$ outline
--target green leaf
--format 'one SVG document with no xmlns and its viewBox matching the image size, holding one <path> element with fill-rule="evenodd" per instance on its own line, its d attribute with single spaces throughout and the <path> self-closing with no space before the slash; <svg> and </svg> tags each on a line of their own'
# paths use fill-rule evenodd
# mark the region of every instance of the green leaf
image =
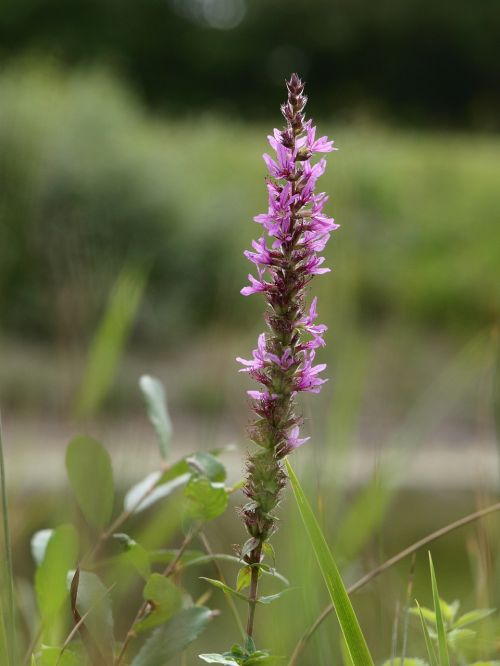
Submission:
<svg viewBox="0 0 500 666">
<path fill-rule="evenodd" d="M 217 482 L 223 482 L 227 476 L 226 470 L 223 464 L 212 454 L 205 452 L 198 452 L 186 458 L 187 464 L 199 475 L 207 477 L 210 481 Z"/>
<path fill-rule="evenodd" d="M 240 592 L 240 591 L 249 587 L 251 583 L 251 579 L 252 567 L 246 566 L 241 568 L 238 572 L 237 576 L 236 591 Z"/>
<path fill-rule="evenodd" d="M 460 603 L 457 599 L 453 603 L 449 604 L 444 600 L 440 597 L 440 606 L 443 619 L 444 623 L 450 625 L 452 624 L 460 607 Z"/>
<path fill-rule="evenodd" d="M 41 617 L 46 627 L 50 626 L 64 602 L 68 597 L 66 582 L 68 571 L 74 567 L 78 553 L 78 538 L 74 527 L 70 525 L 63 525 L 53 531 L 46 546 L 44 558 L 35 574 L 35 587 L 38 605 Z"/>
<path fill-rule="evenodd" d="M 447 633 L 447 640 L 450 647 L 456 652 L 461 652 L 470 648 L 471 648 L 477 634 L 476 631 L 466 628 L 460 629 L 456 628 Z"/>
<path fill-rule="evenodd" d="M 143 579 L 148 579 L 151 573 L 151 565 L 149 555 L 145 548 L 132 539 L 127 535 L 123 533 L 113 534 L 113 538 L 119 541 L 124 545 L 125 551 L 120 557 L 120 561 L 133 567 Z"/>
<path fill-rule="evenodd" d="M 418 606 L 413 608 L 409 609 L 410 614 L 414 615 L 418 617 L 423 616 L 427 623 L 431 624 L 434 628 L 436 625 L 436 615 L 434 611 L 425 607 Z"/>
<path fill-rule="evenodd" d="M 40 658 L 38 662 L 38 666 L 82 666 L 82 659 L 72 651 L 68 649 L 61 654 L 61 648 L 55 647 L 42 646 Z"/>
<path fill-rule="evenodd" d="M 466 613 L 459 617 L 454 624 L 454 628 L 460 628 L 482 620 L 494 613 L 496 609 L 477 609 Z"/>
<path fill-rule="evenodd" d="M 202 477 L 195 477 L 190 480 L 185 489 L 185 495 L 188 501 L 188 513 L 192 518 L 204 521 L 209 521 L 221 515 L 226 509 L 228 502 L 228 497 L 223 484 L 211 482 L 208 478 Z"/>
<path fill-rule="evenodd" d="M 135 514 L 140 512 L 151 506 L 160 500 L 169 496 L 175 490 L 189 481 L 191 475 L 189 467 L 185 459 L 181 459 L 164 472 L 153 472 L 136 484 L 126 493 L 124 501 L 124 510 L 131 511 Z"/>
<path fill-rule="evenodd" d="M 76 602 L 76 607 L 81 617 L 88 613 L 84 623 L 88 631 L 103 655 L 110 659 L 113 651 L 114 641 L 114 626 L 110 594 L 96 574 L 86 571 L 80 571 Z M 69 590 L 75 573 L 71 571 L 67 578 L 67 585 Z"/>
<path fill-rule="evenodd" d="M 174 583 L 164 576 L 157 573 L 153 573 L 147 582 L 143 592 L 143 598 L 151 603 L 153 610 L 147 617 L 136 624 L 134 629 L 138 632 L 153 628 L 163 623 L 171 618 L 182 607 L 183 597 L 180 589 Z"/>
<path fill-rule="evenodd" d="M 287 459 L 286 465 L 296 502 L 319 566 L 324 579 L 339 621 L 340 626 L 353 662 L 358 666 L 373 666 L 373 661 L 355 613 L 333 557 L 324 536 L 308 501 L 290 464 Z"/>
<path fill-rule="evenodd" d="M 423 613 L 420 612 L 420 619 L 427 651 L 430 663 L 431 666 L 439 666 L 432 642 L 430 637 L 428 628 L 426 622 L 424 618 Z M 420 606 L 416 600 L 417 609 L 420 611 Z"/>
<path fill-rule="evenodd" d="M 200 577 L 200 579 L 205 581 L 217 588 L 222 590 L 224 592 L 232 595 L 237 597 L 246 602 L 248 602 L 248 598 L 243 594 L 232 588 L 226 584 L 221 581 L 204 577 Z"/>
<path fill-rule="evenodd" d="M 238 662 L 233 659 L 220 654 L 200 654 L 199 657 L 207 663 L 216 664 L 220 664 L 224 666 L 239 666 Z"/>
<path fill-rule="evenodd" d="M 170 443 L 172 435 L 172 426 L 170 417 L 167 409 L 166 394 L 163 384 L 160 380 L 144 374 L 140 379 L 139 385 L 144 397 L 146 404 L 148 416 L 157 433 L 161 458 L 167 460 L 170 450 Z"/>
<path fill-rule="evenodd" d="M 287 588 L 277 593 L 270 595 L 262 596 L 257 599 L 257 603 L 265 604 L 269 604 L 276 600 L 280 599 L 283 595 L 291 591 L 294 588 Z"/>
<path fill-rule="evenodd" d="M 77 501 L 87 521 L 96 528 L 101 529 L 108 524 L 112 516 L 114 497 L 114 488 L 111 461 L 109 454 L 100 443 L 86 436 L 81 436 L 73 439 L 68 446 L 66 456 L 66 466 L 70 482 Z"/>
<path fill-rule="evenodd" d="M 85 373 L 75 403 L 75 412 L 78 418 L 88 418 L 97 412 L 110 390 L 127 338 L 132 326 L 145 289 L 147 272 L 143 267 L 129 266 L 124 267 L 117 279 L 109 298 L 108 304 L 91 344 Z"/>
<path fill-rule="evenodd" d="M 43 529 L 36 532 L 32 537 L 30 542 L 32 555 L 36 565 L 39 566 L 43 561 L 48 543 L 53 533 L 54 529 Z"/>
<path fill-rule="evenodd" d="M 429 551 L 429 561 L 431 577 L 432 590 L 434 605 L 434 609 L 436 616 L 436 626 L 438 637 L 438 646 L 440 666 L 450 666 L 446 633 L 442 615 L 441 606 L 438 589 L 431 553 Z"/>
<path fill-rule="evenodd" d="M 177 654 L 181 652 L 201 634 L 213 616 L 213 612 L 209 608 L 195 606 L 184 610 L 173 617 L 166 623 L 154 631 L 133 660 L 131 666 L 157 666 L 165 664 Z"/>
</svg>

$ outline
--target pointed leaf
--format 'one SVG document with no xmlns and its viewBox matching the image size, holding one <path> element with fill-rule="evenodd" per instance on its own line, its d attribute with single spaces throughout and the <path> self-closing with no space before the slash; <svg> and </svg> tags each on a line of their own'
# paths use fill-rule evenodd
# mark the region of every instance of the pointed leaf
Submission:
<svg viewBox="0 0 500 666">
<path fill-rule="evenodd" d="M 438 662 L 430 636 L 428 628 L 422 613 L 420 613 L 420 619 L 427 651 L 430 663 L 431 666 L 439 666 Z M 416 600 L 417 609 L 420 610 L 420 606 Z"/>
<path fill-rule="evenodd" d="M 72 440 L 68 446 L 66 456 L 66 465 L 69 479 L 78 503 L 87 521 L 96 528 L 101 529 L 109 523 L 113 511 L 114 491 L 113 477 L 110 457 L 108 453 L 100 443 L 88 437 L 80 436 Z"/>
<path fill-rule="evenodd" d="M 157 433 L 161 457 L 166 460 L 170 451 L 170 443 L 172 435 L 172 426 L 167 407 L 165 388 L 160 380 L 150 376 L 145 375 L 140 378 L 140 387 L 144 397 L 146 404 L 148 416 Z"/>
<path fill-rule="evenodd" d="M 443 619 L 437 583 L 431 554 L 429 551 L 429 561 L 431 577 L 432 590 L 434 605 L 434 609 L 436 616 L 436 626 L 438 637 L 438 646 L 440 666 L 450 666 L 446 632 Z"/>
<path fill-rule="evenodd" d="M 201 634 L 214 614 L 209 608 L 195 606 L 184 610 L 173 617 L 166 623 L 154 631 L 133 660 L 131 666 L 157 666 L 165 664 L 177 654 L 181 652 Z"/>
<path fill-rule="evenodd" d="M 454 624 L 454 628 L 460 628 L 482 620 L 494 613 L 496 609 L 477 609 L 466 613 L 459 617 Z"/>
<path fill-rule="evenodd" d="M 373 666 L 373 661 L 355 613 L 333 557 L 317 520 L 293 470 L 287 459 L 286 465 L 293 491 L 299 511 L 333 604 L 343 634 L 351 657 L 356 666 Z"/>
<path fill-rule="evenodd" d="M 201 580 L 204 580 L 214 586 L 220 589 L 224 592 L 230 594 L 239 598 L 246 602 L 248 601 L 248 598 L 243 594 L 232 588 L 226 584 L 218 580 L 212 579 L 205 577 L 200 577 Z"/>
</svg>

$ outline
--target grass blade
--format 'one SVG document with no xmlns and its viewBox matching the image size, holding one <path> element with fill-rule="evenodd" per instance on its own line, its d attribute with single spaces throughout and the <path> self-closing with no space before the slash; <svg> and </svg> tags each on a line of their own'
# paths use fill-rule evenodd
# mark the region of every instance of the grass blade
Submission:
<svg viewBox="0 0 500 666">
<path fill-rule="evenodd" d="M 12 551 L 8 511 L 5 467 L 1 415 L 0 416 L 0 489 L 1 495 L 0 500 L 2 508 L 2 521 L 5 555 L 4 570 L 2 578 L 7 589 L 5 609 L 0 600 L 0 619 L 4 625 L 5 633 L 6 652 L 7 652 L 10 665 L 14 666 L 15 644 L 15 620 L 14 597 L 14 589 L 12 559 Z"/>
<path fill-rule="evenodd" d="M 436 618 L 436 625 L 438 637 L 439 656 L 440 666 L 450 666 L 448 650 L 446 633 L 444 625 L 437 583 L 431 554 L 429 551 L 429 561 L 431 577 L 433 599 Z"/>
<path fill-rule="evenodd" d="M 424 617 L 420 606 L 416 600 L 416 603 L 419 611 L 421 623 L 427 650 L 430 664 L 430 666 L 439 666 L 435 652 Z"/>
<path fill-rule="evenodd" d="M 317 520 L 294 472 L 289 462 L 286 460 L 286 466 L 300 514 L 308 535 L 338 618 L 350 657 L 357 666 L 373 666 L 373 661 L 355 613 L 333 557 Z"/>
<path fill-rule="evenodd" d="M 118 277 L 115 285 L 110 295 L 107 306 L 91 345 L 85 373 L 78 393 L 74 410 L 77 418 L 87 418 L 96 414 L 108 393 L 113 381 L 122 352 L 139 308 L 146 284 L 147 272 L 144 268 L 133 265 L 126 265 Z"/>
</svg>

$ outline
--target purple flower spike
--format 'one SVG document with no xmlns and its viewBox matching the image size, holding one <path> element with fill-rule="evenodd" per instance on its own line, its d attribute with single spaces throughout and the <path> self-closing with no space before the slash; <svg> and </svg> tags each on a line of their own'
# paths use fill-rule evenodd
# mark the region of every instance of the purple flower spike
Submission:
<svg viewBox="0 0 500 666">
<path fill-rule="evenodd" d="M 323 336 L 327 327 L 317 323 L 317 298 L 313 299 L 308 312 L 305 305 L 307 288 L 313 276 L 329 272 L 321 255 L 332 232 L 338 228 L 333 219 L 324 213 L 324 207 L 328 199 L 326 193 L 315 193 L 316 184 L 327 166 L 324 158 L 314 161 L 315 154 L 334 152 L 333 142 L 325 136 L 316 139 L 316 129 L 311 120 L 305 121 L 303 112 L 306 100 L 302 81 L 294 74 L 287 84 L 288 98 L 282 109 L 287 124 L 283 130 L 275 129 L 268 141 L 275 154 L 271 156 L 265 152 L 263 158 L 270 175 L 268 179 L 268 211 L 255 217 L 255 221 L 262 225 L 269 238 L 269 243 L 263 236 L 252 242 L 253 250 L 243 253 L 257 268 L 259 278 L 249 275 L 250 284 L 240 292 L 245 296 L 260 292 L 264 293 L 269 306 L 267 318 L 270 334 L 260 336 L 258 347 L 253 353 L 253 361 L 237 359 L 246 367 L 242 368 L 264 386 L 265 390 L 249 392 L 252 399 L 266 403 L 254 406 L 257 413 L 269 412 L 269 395 L 276 395 L 270 415 L 273 430 L 272 445 L 277 452 L 284 453 L 294 449 L 299 438 L 297 427 L 298 419 L 294 413 L 294 395 L 300 391 L 318 393 L 325 380 L 317 375 L 325 369 L 325 364 L 313 365 L 315 350 L 326 345 Z M 251 434 L 257 434 L 254 426 Z"/>
<path fill-rule="evenodd" d="M 263 545 L 276 529 L 276 520 L 273 514 L 287 480 L 283 467 L 283 458 L 310 439 L 300 437 L 300 417 L 294 412 L 297 392 L 318 393 L 327 380 L 319 377 L 326 364 L 314 364 L 317 349 L 325 346 L 324 337 L 327 326 L 317 323 L 317 298 L 306 306 L 309 284 L 313 277 L 328 272 L 322 252 L 332 233 L 339 226 L 323 212 L 328 198 L 325 193 L 315 193 L 316 184 L 326 169 L 326 159 L 314 157 L 335 150 L 333 143 L 324 136 L 316 139 L 316 129 L 310 120 L 306 122 L 303 113 L 306 102 L 303 83 L 295 73 L 287 83 L 288 97 L 282 109 L 286 124 L 283 130 L 276 129 L 268 138 L 274 156 L 265 153 L 263 157 L 269 174 L 267 180 L 268 210 L 253 219 L 262 226 L 264 235 L 252 242 L 252 250 L 244 252 L 247 259 L 257 267 L 257 277 L 249 274 L 249 285 L 240 290 L 244 296 L 262 292 L 267 302 L 266 321 L 269 331 L 261 334 L 251 360 L 237 359 L 242 365 L 241 372 L 246 372 L 261 385 L 259 389 L 248 391 L 256 417 L 249 429 L 250 438 L 261 448 L 248 457 L 246 482 L 243 490 L 249 501 L 241 510 L 241 515 L 250 537 L 251 551 L 243 549 L 238 552 L 252 569 L 247 635 L 252 636 L 258 579 L 258 570 L 263 554 Z"/>
</svg>

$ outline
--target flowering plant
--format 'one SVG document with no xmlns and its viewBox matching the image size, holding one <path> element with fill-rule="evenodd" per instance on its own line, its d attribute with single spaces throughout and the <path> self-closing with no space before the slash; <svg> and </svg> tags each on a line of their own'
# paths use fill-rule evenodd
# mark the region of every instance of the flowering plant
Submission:
<svg viewBox="0 0 500 666">
<path fill-rule="evenodd" d="M 250 568 L 250 608 L 246 634 L 252 638 L 259 569 L 266 543 L 277 527 L 273 512 L 279 502 L 280 493 L 286 482 L 282 459 L 310 438 L 300 438 L 300 418 L 296 412 L 296 396 L 299 391 L 317 393 L 326 379 L 319 377 L 326 364 L 315 364 L 316 350 L 324 345 L 325 324 L 317 324 L 317 298 L 306 308 L 307 288 L 313 276 L 329 272 L 328 268 L 323 267 L 324 257 L 320 256 L 331 234 L 339 226 L 322 211 L 328 199 L 326 193 L 315 193 L 317 181 L 325 171 L 326 159 L 313 162 L 315 155 L 336 150 L 326 136 L 317 139 L 312 120 L 305 121 L 304 109 L 307 101 L 302 80 L 294 73 L 287 83 L 288 98 L 281 108 L 286 124 L 283 130 L 276 129 L 268 140 L 277 157 L 263 156 L 269 172 L 267 183 L 269 202 L 268 212 L 254 217 L 270 239 L 270 247 L 264 235 L 252 243 L 253 251 L 245 251 L 246 258 L 256 266 L 258 278 L 249 273 L 249 285 L 240 290 L 244 296 L 263 292 L 267 302 L 266 320 L 269 331 L 260 335 L 251 360 L 237 359 L 243 366 L 242 371 L 247 372 L 261 385 L 260 390 L 248 390 L 256 417 L 249 429 L 250 438 L 261 448 L 248 458 L 244 492 L 249 501 L 240 511 L 250 537 L 239 553 Z"/>
</svg>

